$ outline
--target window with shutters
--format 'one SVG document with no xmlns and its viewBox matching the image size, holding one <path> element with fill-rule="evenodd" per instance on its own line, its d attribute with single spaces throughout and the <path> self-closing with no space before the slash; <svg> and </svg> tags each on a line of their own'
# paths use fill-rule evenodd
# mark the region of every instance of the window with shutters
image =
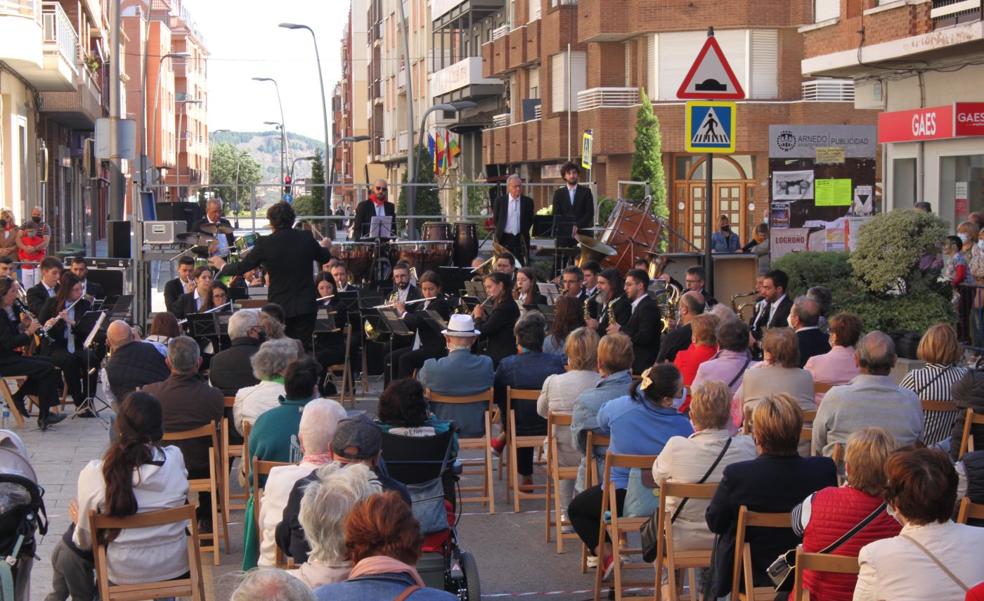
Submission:
<svg viewBox="0 0 984 601">
<path fill-rule="evenodd" d="M 749 34 L 749 42 L 751 61 L 750 88 L 746 92 L 750 98 L 761 99 L 774 99 L 779 97 L 778 82 L 778 30 L 751 30 Z"/>
<path fill-rule="evenodd" d="M 551 56 L 550 62 L 551 76 L 551 112 L 567 111 L 569 106 L 573 110 L 577 110 L 576 104 L 570 105 L 571 98 L 576 99 L 578 93 L 586 88 L 586 55 L 584 51 L 570 51 L 570 70 L 568 74 L 568 53 L 564 52 Z"/>
<path fill-rule="evenodd" d="M 529 0 L 528 5 L 528 18 L 527 22 L 532 22 L 541 17 L 541 4 L 540 0 Z"/>
<path fill-rule="evenodd" d="M 840 13 L 840 0 L 814 0 L 814 22 L 820 22 L 839 17 Z"/>
</svg>

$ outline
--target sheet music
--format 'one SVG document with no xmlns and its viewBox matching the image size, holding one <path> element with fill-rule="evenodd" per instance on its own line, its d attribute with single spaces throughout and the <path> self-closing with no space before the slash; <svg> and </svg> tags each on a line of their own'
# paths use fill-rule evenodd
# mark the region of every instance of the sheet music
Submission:
<svg viewBox="0 0 984 601">
<path fill-rule="evenodd" d="M 388 238 L 392 237 L 392 227 L 393 217 L 389 216 L 372 216 L 370 222 L 369 238 Z"/>
<path fill-rule="evenodd" d="M 103 324 L 107 317 L 107 312 L 101 312 L 94 326 L 85 340 L 83 344 L 83 348 L 90 348 L 97 334 L 100 330 Z"/>
</svg>

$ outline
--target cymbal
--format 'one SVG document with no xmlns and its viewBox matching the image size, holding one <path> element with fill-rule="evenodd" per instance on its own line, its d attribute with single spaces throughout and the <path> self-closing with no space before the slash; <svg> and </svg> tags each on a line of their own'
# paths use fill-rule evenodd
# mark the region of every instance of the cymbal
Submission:
<svg viewBox="0 0 984 601">
<path fill-rule="evenodd" d="M 187 232 L 176 234 L 175 237 L 183 242 L 195 244 L 206 244 L 215 241 L 214 237 L 213 237 L 201 232 Z"/>
<path fill-rule="evenodd" d="M 616 255 L 618 251 L 614 248 L 598 240 L 581 234 L 577 234 L 576 237 L 580 245 L 600 254 L 607 256 L 612 256 Z"/>
<path fill-rule="evenodd" d="M 234 231 L 232 227 L 221 224 L 203 224 L 199 226 L 199 231 L 213 235 L 220 234 L 232 234 Z"/>
</svg>

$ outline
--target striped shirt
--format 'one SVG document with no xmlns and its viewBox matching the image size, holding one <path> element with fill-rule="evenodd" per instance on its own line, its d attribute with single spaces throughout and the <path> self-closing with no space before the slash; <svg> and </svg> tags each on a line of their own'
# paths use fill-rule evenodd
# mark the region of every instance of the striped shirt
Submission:
<svg viewBox="0 0 984 601">
<path fill-rule="evenodd" d="M 951 391 L 952 385 L 964 377 L 968 371 L 964 368 L 954 365 L 946 365 L 930 363 L 921 368 L 909 371 L 900 382 L 899 387 L 916 393 L 920 401 L 929 400 L 948 401 L 952 400 Z M 931 446 L 949 437 L 954 420 L 959 412 L 947 411 L 924 411 L 924 430 L 922 440 L 927 446 Z"/>
</svg>

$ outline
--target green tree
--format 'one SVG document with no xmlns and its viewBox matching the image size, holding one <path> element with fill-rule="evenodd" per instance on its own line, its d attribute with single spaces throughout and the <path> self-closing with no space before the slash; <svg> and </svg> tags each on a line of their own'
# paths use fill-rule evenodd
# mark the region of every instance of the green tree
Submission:
<svg viewBox="0 0 984 601">
<path fill-rule="evenodd" d="M 321 215 L 323 212 L 323 200 L 316 195 L 301 195 L 294 198 L 292 204 L 296 214 L 300 216 L 306 216 Z"/>
<path fill-rule="evenodd" d="M 649 182 L 652 199 L 652 212 L 658 217 L 668 217 L 664 168 L 662 160 L 660 125 L 652 104 L 644 88 L 640 88 L 641 105 L 637 112 L 636 135 L 634 143 L 635 150 L 631 168 L 631 179 L 634 181 Z M 640 201 L 645 195 L 644 187 L 632 187 L 627 196 Z"/>
<path fill-rule="evenodd" d="M 250 194 L 250 189 L 261 182 L 261 166 L 247 151 L 241 151 L 232 144 L 222 142 L 210 145 L 210 182 L 209 187 L 223 203 L 224 208 L 235 210 L 232 203 L 238 198 L 240 212 L 248 209 Z"/>
<path fill-rule="evenodd" d="M 421 215 L 442 215 L 438 185 L 431 186 L 415 186 L 416 192 L 414 214 Z M 417 172 L 416 184 L 436 184 L 433 168 L 433 161 L 428 150 L 422 146 L 417 146 L 416 168 Z M 396 209 L 398 215 L 409 215 L 407 194 L 409 186 L 402 186 L 400 192 Z M 401 181 L 407 184 L 408 178 L 405 172 Z"/>
<path fill-rule="evenodd" d="M 322 214 L 324 211 L 324 201 L 326 193 L 325 167 L 322 150 L 320 148 L 316 148 L 314 153 L 315 159 L 311 164 L 311 184 L 312 196 L 320 205 L 316 214 Z"/>
</svg>

